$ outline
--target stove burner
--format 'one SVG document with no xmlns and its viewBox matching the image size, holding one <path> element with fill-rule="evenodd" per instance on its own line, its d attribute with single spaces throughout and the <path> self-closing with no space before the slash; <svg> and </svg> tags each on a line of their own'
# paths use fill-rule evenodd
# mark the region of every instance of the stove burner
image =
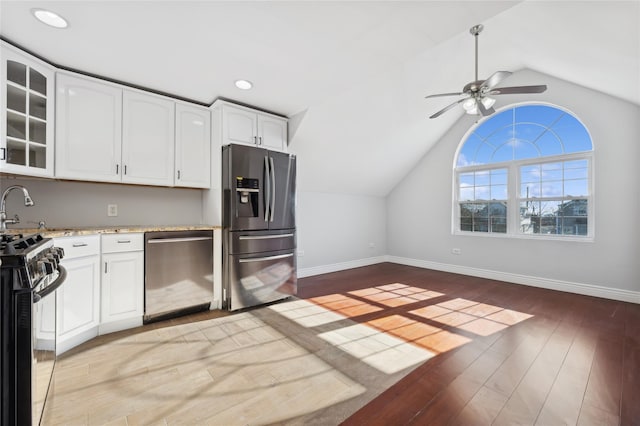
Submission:
<svg viewBox="0 0 640 426">
<path fill-rule="evenodd" d="M 40 234 L 35 234 L 24 237 L 19 234 L 0 234 L 0 270 L 13 270 L 13 275 L 12 284 L 15 289 L 32 289 L 39 285 L 47 275 L 53 274 L 58 268 L 60 261 L 64 255 L 62 248 L 53 247 L 53 241 L 49 238 L 45 238 Z"/>
<path fill-rule="evenodd" d="M 9 243 L 23 238 L 23 234 L 0 234 L 0 254 L 2 254 Z"/>
</svg>

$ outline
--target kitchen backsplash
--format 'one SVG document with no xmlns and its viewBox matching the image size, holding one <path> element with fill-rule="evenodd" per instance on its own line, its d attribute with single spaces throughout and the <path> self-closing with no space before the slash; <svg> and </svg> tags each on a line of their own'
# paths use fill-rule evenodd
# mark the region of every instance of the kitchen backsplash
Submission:
<svg viewBox="0 0 640 426">
<path fill-rule="evenodd" d="M 21 191 L 12 191 L 7 198 L 6 210 L 9 218 L 19 214 L 21 223 L 17 225 L 9 225 L 9 228 L 37 227 L 39 221 L 44 220 L 48 228 L 97 226 L 140 225 L 178 225 L 202 223 L 202 190 L 194 189 L 171 188 L 128 185 L 49 180 L 30 178 L 18 178 L 2 176 L 0 180 L 0 187 L 3 191 L 10 185 L 23 185 L 28 189 L 36 205 L 29 207 L 24 206 L 24 200 Z M 117 205 L 117 216 L 107 216 L 109 205 Z"/>
</svg>

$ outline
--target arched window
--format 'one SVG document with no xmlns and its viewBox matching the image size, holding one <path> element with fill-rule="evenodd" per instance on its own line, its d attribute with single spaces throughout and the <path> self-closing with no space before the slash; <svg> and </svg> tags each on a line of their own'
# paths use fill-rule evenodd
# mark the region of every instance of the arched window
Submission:
<svg viewBox="0 0 640 426">
<path fill-rule="evenodd" d="M 593 145 L 587 129 L 572 113 L 557 107 L 538 104 L 525 104 L 506 109 L 483 120 L 468 132 L 459 149 L 455 163 L 454 232 L 512 235 L 539 235 L 593 237 L 592 204 L 592 163 Z"/>
</svg>

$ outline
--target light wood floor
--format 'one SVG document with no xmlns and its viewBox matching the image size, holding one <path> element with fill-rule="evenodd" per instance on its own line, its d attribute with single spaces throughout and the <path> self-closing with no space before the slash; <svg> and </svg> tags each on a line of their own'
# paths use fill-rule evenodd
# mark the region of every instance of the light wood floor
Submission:
<svg viewBox="0 0 640 426">
<path fill-rule="evenodd" d="M 387 263 L 299 280 L 299 298 L 231 315 L 219 312 L 202 313 L 99 337 L 64 354 L 57 361 L 51 392 L 45 407 L 43 424 L 186 425 L 284 424 L 355 425 L 447 424 L 640 425 L 640 305 L 563 293 Z"/>
</svg>

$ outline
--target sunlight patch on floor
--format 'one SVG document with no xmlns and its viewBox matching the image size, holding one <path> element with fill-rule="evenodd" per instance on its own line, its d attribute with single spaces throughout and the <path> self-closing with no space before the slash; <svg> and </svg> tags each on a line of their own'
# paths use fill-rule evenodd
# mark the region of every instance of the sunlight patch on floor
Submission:
<svg viewBox="0 0 640 426">
<path fill-rule="evenodd" d="M 45 409 L 43 424 L 217 424 L 234 425 L 279 423 L 305 415 L 361 395 L 366 391 L 364 387 L 250 313 L 246 312 L 225 317 L 148 329 L 95 345 L 60 358 L 57 362 L 50 394 Z"/>
<path fill-rule="evenodd" d="M 425 361 L 433 356 L 433 353 L 417 347 L 401 339 L 385 333 L 364 324 L 357 324 L 350 326 L 319 334 L 319 337 L 382 372 L 392 374 Z"/>
<path fill-rule="evenodd" d="M 473 340 L 469 333 L 479 336 L 488 336 L 532 317 L 528 314 L 462 298 L 457 298 L 441 301 L 447 294 L 400 283 L 389 284 L 274 305 L 270 308 L 305 327 L 324 325 L 350 318 L 354 319 L 358 317 L 385 313 L 388 309 L 394 309 L 394 313 L 357 324 L 322 333 L 318 336 L 353 356 L 386 373 L 391 374 L 428 359 L 437 354 L 457 348 Z M 417 303 L 424 305 L 415 310 L 408 306 Z M 432 304 L 424 306 L 430 299 L 435 299 Z"/>
</svg>

